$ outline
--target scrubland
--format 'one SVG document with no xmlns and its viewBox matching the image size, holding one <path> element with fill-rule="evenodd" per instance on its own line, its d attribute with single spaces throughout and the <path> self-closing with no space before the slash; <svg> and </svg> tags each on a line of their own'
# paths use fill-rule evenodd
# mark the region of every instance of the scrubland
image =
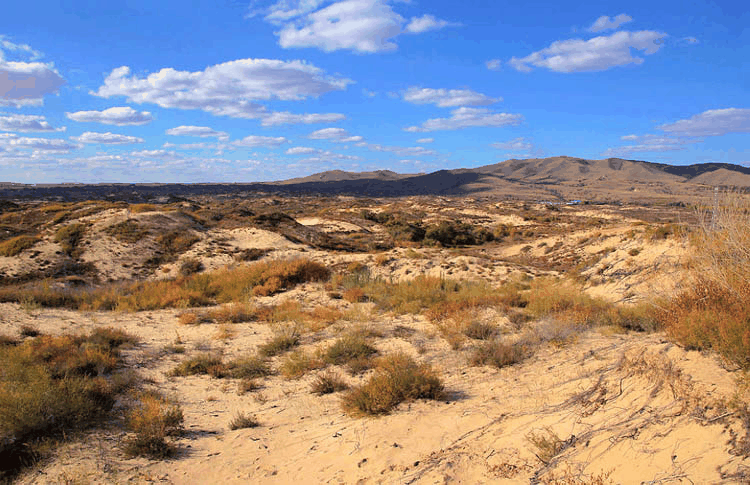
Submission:
<svg viewBox="0 0 750 485">
<path fill-rule="evenodd" d="M 740 195 L 727 195 L 715 206 L 558 205 L 461 198 L 205 198 L 148 204 L 94 201 L 71 203 L 23 202 L 0 215 L 0 478 L 18 483 L 249 483 L 329 482 L 346 483 L 740 483 L 750 480 L 750 411 L 747 404 L 750 363 L 750 203 Z"/>
</svg>

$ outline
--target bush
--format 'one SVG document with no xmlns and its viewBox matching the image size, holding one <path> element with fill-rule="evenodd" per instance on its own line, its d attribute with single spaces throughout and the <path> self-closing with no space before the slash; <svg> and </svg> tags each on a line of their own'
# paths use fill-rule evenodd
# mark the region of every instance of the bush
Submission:
<svg viewBox="0 0 750 485">
<path fill-rule="evenodd" d="M 200 260 L 193 258 L 184 260 L 180 265 L 179 272 L 180 276 L 188 276 L 193 274 L 198 273 L 204 270 L 204 265 Z"/>
<path fill-rule="evenodd" d="M 302 377 L 307 371 L 324 368 L 326 364 L 319 356 L 308 353 L 301 350 L 296 351 L 288 354 L 282 363 L 280 369 L 283 376 L 288 379 L 296 379 Z"/>
<path fill-rule="evenodd" d="M 138 402 L 128 415 L 127 420 L 128 427 L 135 435 L 125 441 L 124 451 L 129 456 L 144 456 L 152 458 L 165 458 L 173 455 L 175 450 L 174 446 L 166 441 L 166 437 L 178 435 L 182 432 L 183 419 L 183 413 L 179 405 L 175 404 L 156 394 L 149 393 L 139 395 Z"/>
<path fill-rule="evenodd" d="M 669 336 L 686 347 L 697 349 L 713 349 L 728 360 L 745 369 L 750 369 L 750 201 L 737 195 L 726 195 L 713 210 L 699 213 L 699 223 L 688 235 L 693 250 L 688 262 L 692 278 L 690 285 L 674 297 L 660 314 L 660 320 Z"/>
<path fill-rule="evenodd" d="M 328 363 L 336 365 L 343 365 L 348 363 L 357 359 L 368 358 L 378 351 L 368 343 L 364 336 L 355 333 L 337 339 L 326 351 L 324 355 L 324 360 Z"/>
<path fill-rule="evenodd" d="M 0 481 L 10 477 L 37 455 L 38 444 L 46 440 L 62 438 L 69 433 L 89 429 L 110 413 L 118 396 L 128 384 L 115 370 L 121 364 L 119 347 L 135 339 L 126 334 L 117 332 L 117 338 L 110 338 L 116 331 L 102 329 L 87 335 L 53 337 L 40 336 L 16 345 L 4 345 L 0 346 L 0 437 Z"/>
<path fill-rule="evenodd" d="M 34 246 L 41 239 L 37 236 L 33 236 L 21 235 L 22 236 L 17 236 L 2 242 L 0 242 L 0 256 L 9 257 L 13 257 Z"/>
<path fill-rule="evenodd" d="M 444 221 L 435 226 L 431 226 L 426 230 L 424 238 L 425 242 L 434 242 L 446 247 L 483 244 L 494 240 L 494 234 L 485 228 L 481 227 L 475 227 L 469 224 Z"/>
<path fill-rule="evenodd" d="M 470 364 L 475 366 L 490 365 L 500 368 L 519 363 L 526 359 L 529 353 L 523 343 L 517 343 L 509 344 L 499 340 L 485 341 L 475 349 L 469 360 Z"/>
<path fill-rule="evenodd" d="M 330 371 L 318 375 L 311 387 L 311 392 L 318 395 L 322 395 L 329 394 L 345 390 L 349 388 L 348 384 L 340 377 L 336 374 Z"/>
<path fill-rule="evenodd" d="M 104 230 L 107 234 L 121 242 L 132 244 L 139 241 L 148 235 L 148 231 L 141 226 L 135 219 L 128 219 L 108 227 Z"/>
<path fill-rule="evenodd" d="M 225 377 L 228 373 L 227 367 L 223 362 L 221 357 L 207 353 L 203 353 L 185 360 L 175 367 L 170 373 L 171 376 L 210 375 L 213 377 Z"/>
<path fill-rule="evenodd" d="M 55 242 L 59 243 L 64 253 L 72 257 L 76 257 L 79 252 L 78 246 L 85 233 L 86 225 L 79 223 L 74 223 L 62 227 L 57 230 L 55 234 Z"/>
<path fill-rule="evenodd" d="M 259 347 L 259 353 L 266 357 L 272 357 L 287 351 L 299 345 L 300 337 L 296 329 L 292 329 L 289 331 L 281 332 L 275 336 L 269 341 Z"/>
<path fill-rule="evenodd" d="M 416 363 L 413 359 L 405 354 L 399 353 L 381 359 L 374 375 L 364 384 L 353 389 L 344 395 L 342 401 L 342 406 L 347 413 L 355 415 L 374 415 L 387 414 L 401 402 L 419 399 L 438 399 L 443 395 L 444 386 L 441 380 L 429 366 Z"/>
</svg>

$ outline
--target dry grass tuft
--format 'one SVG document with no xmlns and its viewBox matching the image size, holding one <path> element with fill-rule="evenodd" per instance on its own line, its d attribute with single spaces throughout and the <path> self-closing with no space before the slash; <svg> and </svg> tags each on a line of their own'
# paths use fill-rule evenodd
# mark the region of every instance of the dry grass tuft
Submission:
<svg viewBox="0 0 750 485">
<path fill-rule="evenodd" d="M 278 332 L 271 340 L 261 345 L 258 350 L 259 354 L 266 357 L 272 357 L 288 351 L 300 344 L 300 337 L 299 330 L 294 327 L 283 327 Z"/>
<path fill-rule="evenodd" d="M 490 365 L 501 368 L 519 363 L 526 359 L 532 353 L 525 342 L 507 343 L 501 340 L 490 340 L 482 343 L 475 348 L 469 359 L 469 363 L 475 366 Z"/>
<path fill-rule="evenodd" d="M 345 394 L 342 399 L 342 406 L 347 413 L 354 415 L 378 415 L 387 414 L 401 402 L 419 399 L 439 399 L 443 394 L 444 386 L 441 380 L 432 368 L 426 365 L 419 364 L 406 354 L 398 353 L 380 359 L 375 374 L 368 381 Z"/>
<path fill-rule="evenodd" d="M 230 430 L 234 430 L 250 428 L 254 428 L 260 426 L 260 424 L 256 418 L 241 412 L 238 412 L 231 421 L 229 425 Z"/>
<path fill-rule="evenodd" d="M 124 450 L 127 456 L 143 456 L 160 459 L 172 456 L 175 451 L 175 446 L 167 441 L 166 437 L 179 435 L 182 431 L 183 419 L 183 413 L 180 406 L 154 393 L 143 393 L 138 398 L 137 403 L 127 416 L 127 427 L 136 434 L 125 441 Z"/>
<path fill-rule="evenodd" d="M 9 257 L 13 257 L 34 246 L 41 239 L 37 236 L 20 235 L 4 241 L 0 242 L 0 256 Z"/>
<path fill-rule="evenodd" d="M 318 395 L 324 395 L 347 390 L 349 386 L 340 376 L 332 371 L 328 371 L 318 375 L 316 379 L 311 386 L 311 392 Z"/>
<path fill-rule="evenodd" d="M 319 354 L 306 352 L 302 350 L 298 350 L 288 354 L 282 362 L 280 369 L 282 375 L 287 379 L 297 379 L 301 377 L 306 373 L 312 370 L 324 368 L 326 364 Z"/>
<path fill-rule="evenodd" d="M 77 257 L 80 252 L 79 244 L 84 236 L 86 228 L 86 225 L 79 223 L 73 223 L 62 227 L 57 230 L 54 238 L 55 242 L 59 243 L 64 253 L 72 257 Z"/>
</svg>

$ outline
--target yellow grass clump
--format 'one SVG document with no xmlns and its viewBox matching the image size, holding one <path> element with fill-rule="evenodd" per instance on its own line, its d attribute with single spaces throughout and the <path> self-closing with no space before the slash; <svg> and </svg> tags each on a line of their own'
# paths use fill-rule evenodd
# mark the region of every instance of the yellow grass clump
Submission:
<svg viewBox="0 0 750 485">
<path fill-rule="evenodd" d="M 13 257 L 34 246 L 40 239 L 38 236 L 20 235 L 22 236 L 17 236 L 2 242 L 0 242 L 0 256 L 9 257 Z"/>
</svg>

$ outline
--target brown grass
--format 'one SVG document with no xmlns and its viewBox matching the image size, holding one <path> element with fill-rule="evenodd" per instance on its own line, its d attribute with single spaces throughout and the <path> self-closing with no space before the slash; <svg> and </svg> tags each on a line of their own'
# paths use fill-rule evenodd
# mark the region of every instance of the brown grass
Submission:
<svg viewBox="0 0 750 485">
<path fill-rule="evenodd" d="M 342 397 L 342 406 L 346 412 L 353 415 L 377 415 L 388 414 L 401 402 L 419 399 L 439 399 L 443 394 L 444 386 L 437 374 L 430 366 L 419 364 L 406 354 L 398 353 L 380 359 L 377 366 L 376 374 L 363 384 L 351 390 Z"/>
<path fill-rule="evenodd" d="M 150 232 L 141 226 L 135 219 L 128 219 L 113 225 L 106 228 L 104 232 L 123 243 L 134 244 L 146 237 Z"/>
<path fill-rule="evenodd" d="M 661 317 L 669 336 L 688 348 L 699 349 L 713 349 L 730 361 L 746 369 L 750 368 L 750 201 L 737 195 L 727 195 L 720 202 L 718 206 L 699 214 L 699 223 L 688 236 L 692 246 L 691 257 L 688 263 L 692 276 L 691 285 L 679 294 L 664 308 Z"/>
<path fill-rule="evenodd" d="M 241 412 L 238 412 L 231 421 L 229 425 L 230 430 L 234 430 L 250 428 L 254 428 L 260 426 L 260 424 L 256 418 Z"/>
<path fill-rule="evenodd" d="M 127 456 L 143 456 L 159 459 L 168 457 L 173 455 L 175 451 L 174 445 L 167 441 L 166 437 L 179 435 L 182 431 L 184 418 L 180 406 L 155 393 L 143 393 L 138 396 L 136 404 L 129 413 L 127 417 L 127 426 L 134 435 L 127 439 L 124 444 L 124 450 Z"/>
<path fill-rule="evenodd" d="M 491 340 L 484 342 L 475 348 L 469 359 L 469 363 L 474 366 L 489 365 L 500 368 L 516 364 L 521 362 L 529 356 L 531 352 L 525 342 L 511 343 L 507 343 L 501 340 Z"/>
<path fill-rule="evenodd" d="M 132 381 L 126 374 L 115 372 L 121 366 L 120 347 L 134 342 L 134 338 L 120 331 L 111 329 L 99 329 L 89 334 L 56 337 L 42 336 L 31 338 L 15 346 L 0 346 L 0 460 L 0 479 L 6 479 L 38 456 L 39 444 L 51 439 L 61 439 L 68 434 L 82 431 L 97 425 L 101 419 L 109 415 L 118 397 Z"/>
<path fill-rule="evenodd" d="M 37 236 L 20 235 L 22 236 L 17 236 L 2 242 L 0 242 L 0 256 L 9 257 L 13 257 L 34 246 L 41 239 Z"/>
<path fill-rule="evenodd" d="M 311 391 L 313 394 L 322 395 L 343 391 L 348 389 L 349 385 L 337 374 L 331 371 L 327 371 L 318 375 L 316 379 L 311 386 Z"/>
<path fill-rule="evenodd" d="M 72 257 L 77 257 L 80 252 L 79 244 L 84 236 L 86 229 L 86 225 L 81 223 L 73 223 L 62 227 L 57 230 L 54 238 L 55 242 L 59 243 L 64 253 Z"/>
</svg>

